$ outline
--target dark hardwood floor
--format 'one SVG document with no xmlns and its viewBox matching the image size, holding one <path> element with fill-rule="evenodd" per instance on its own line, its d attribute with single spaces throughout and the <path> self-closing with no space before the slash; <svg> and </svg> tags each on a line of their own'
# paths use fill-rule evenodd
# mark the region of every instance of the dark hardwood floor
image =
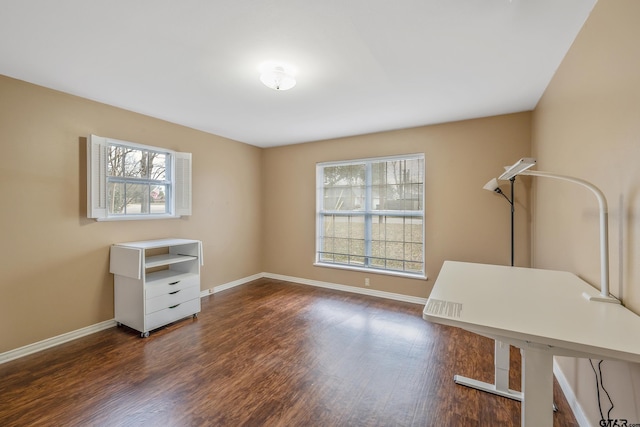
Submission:
<svg viewBox="0 0 640 427">
<path fill-rule="evenodd" d="M 115 327 L 0 366 L 0 426 L 386 426 L 520 426 L 520 403 L 454 384 L 454 373 L 493 382 L 493 341 L 463 331 L 429 323 L 420 318 L 423 306 L 265 279 L 260 280 L 203 298 L 200 318 L 178 321 L 142 340 L 134 330 Z M 560 410 L 554 416 L 554 426 L 575 426 L 577 424 L 556 382 L 554 395 Z M 519 351 L 512 349 L 512 388 L 519 389 Z"/>
</svg>

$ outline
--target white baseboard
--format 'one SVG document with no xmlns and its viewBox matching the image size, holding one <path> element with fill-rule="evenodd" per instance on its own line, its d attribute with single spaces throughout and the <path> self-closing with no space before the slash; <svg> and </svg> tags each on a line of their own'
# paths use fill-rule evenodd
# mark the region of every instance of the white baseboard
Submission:
<svg viewBox="0 0 640 427">
<path fill-rule="evenodd" d="M 0 364 L 22 357 L 68 342 L 76 339 L 82 337 L 116 326 L 115 319 L 105 321 L 66 333 L 15 349 L 0 354 Z"/>
<path fill-rule="evenodd" d="M 348 292 L 389 299 L 423 305 L 427 302 L 426 298 L 417 297 L 394 293 L 344 285 L 294 277 L 268 273 L 262 273 L 263 277 L 313 286 Z"/>
<path fill-rule="evenodd" d="M 389 299 L 424 305 L 426 302 L 426 298 L 422 298 L 393 293 L 338 284 L 294 277 L 267 273 L 259 273 L 254 275 L 223 284 L 207 290 L 201 291 L 200 296 L 203 297 L 235 287 L 261 278 L 268 278 L 319 287 Z M 9 351 L 0 354 L 0 364 L 44 350 L 111 327 L 116 326 L 115 320 L 111 319 L 106 321 L 50 338 Z"/>
<path fill-rule="evenodd" d="M 406 302 L 424 305 L 428 299 L 417 297 L 394 293 L 344 285 L 333 283 L 282 275 L 264 272 L 217 286 L 211 289 L 202 291 L 200 296 L 203 297 L 225 290 L 262 278 L 267 278 L 307 285 L 331 289 L 341 291 L 361 294 Z"/>
<path fill-rule="evenodd" d="M 216 286 L 213 288 L 201 291 L 200 297 L 203 297 L 235 287 L 264 277 L 264 273 L 259 273 L 257 274 L 240 279 L 220 285 Z"/>
<path fill-rule="evenodd" d="M 553 366 L 553 372 L 576 419 L 580 427 L 594 427 L 587 418 L 572 389 L 560 367 L 554 359 Z"/>
</svg>

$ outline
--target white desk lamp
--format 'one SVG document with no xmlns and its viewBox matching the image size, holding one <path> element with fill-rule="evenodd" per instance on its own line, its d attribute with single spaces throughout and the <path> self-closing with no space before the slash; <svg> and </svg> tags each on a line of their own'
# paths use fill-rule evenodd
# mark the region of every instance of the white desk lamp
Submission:
<svg viewBox="0 0 640 427">
<path fill-rule="evenodd" d="M 592 301 L 607 302 L 621 304 L 618 299 L 609 294 L 609 270 L 608 247 L 608 212 L 606 199 L 602 191 L 587 181 L 577 178 L 547 172 L 527 170 L 536 164 L 536 159 L 532 158 L 523 158 L 510 167 L 505 167 L 506 171 L 497 179 L 504 180 L 510 180 L 519 175 L 523 175 L 552 178 L 575 183 L 584 186 L 593 192 L 598 200 L 600 213 L 600 244 L 601 266 L 601 288 L 600 296 L 591 296 L 587 293 L 583 293 L 584 297 Z"/>
</svg>

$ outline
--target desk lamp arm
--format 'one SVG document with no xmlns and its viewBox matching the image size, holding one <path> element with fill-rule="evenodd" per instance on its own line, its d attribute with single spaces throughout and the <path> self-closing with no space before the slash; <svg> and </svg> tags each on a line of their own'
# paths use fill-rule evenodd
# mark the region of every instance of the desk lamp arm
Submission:
<svg viewBox="0 0 640 427">
<path fill-rule="evenodd" d="M 608 210 L 606 198 L 601 190 L 587 181 L 577 178 L 547 172 L 526 170 L 519 173 L 521 175 L 544 177 L 552 178 L 575 183 L 584 186 L 593 192 L 598 200 L 600 215 L 600 246 L 601 268 L 601 289 L 600 296 L 595 297 L 583 294 L 587 299 L 596 301 L 605 302 L 620 303 L 620 301 L 609 293 L 609 268 L 608 245 Z"/>
</svg>

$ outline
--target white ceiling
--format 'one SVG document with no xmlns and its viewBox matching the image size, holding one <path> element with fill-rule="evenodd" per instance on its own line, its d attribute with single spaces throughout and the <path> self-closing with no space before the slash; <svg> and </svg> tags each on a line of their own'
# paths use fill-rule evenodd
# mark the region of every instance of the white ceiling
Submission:
<svg viewBox="0 0 640 427">
<path fill-rule="evenodd" d="M 266 147 L 425 125 L 529 110 L 533 109 L 597 0 L 89 0 L 0 0 L 0 74 L 148 115 L 257 146 Z M 297 87 L 285 92 L 268 89 L 259 82 L 258 66 L 268 60 L 282 60 L 297 67 Z"/>
</svg>

